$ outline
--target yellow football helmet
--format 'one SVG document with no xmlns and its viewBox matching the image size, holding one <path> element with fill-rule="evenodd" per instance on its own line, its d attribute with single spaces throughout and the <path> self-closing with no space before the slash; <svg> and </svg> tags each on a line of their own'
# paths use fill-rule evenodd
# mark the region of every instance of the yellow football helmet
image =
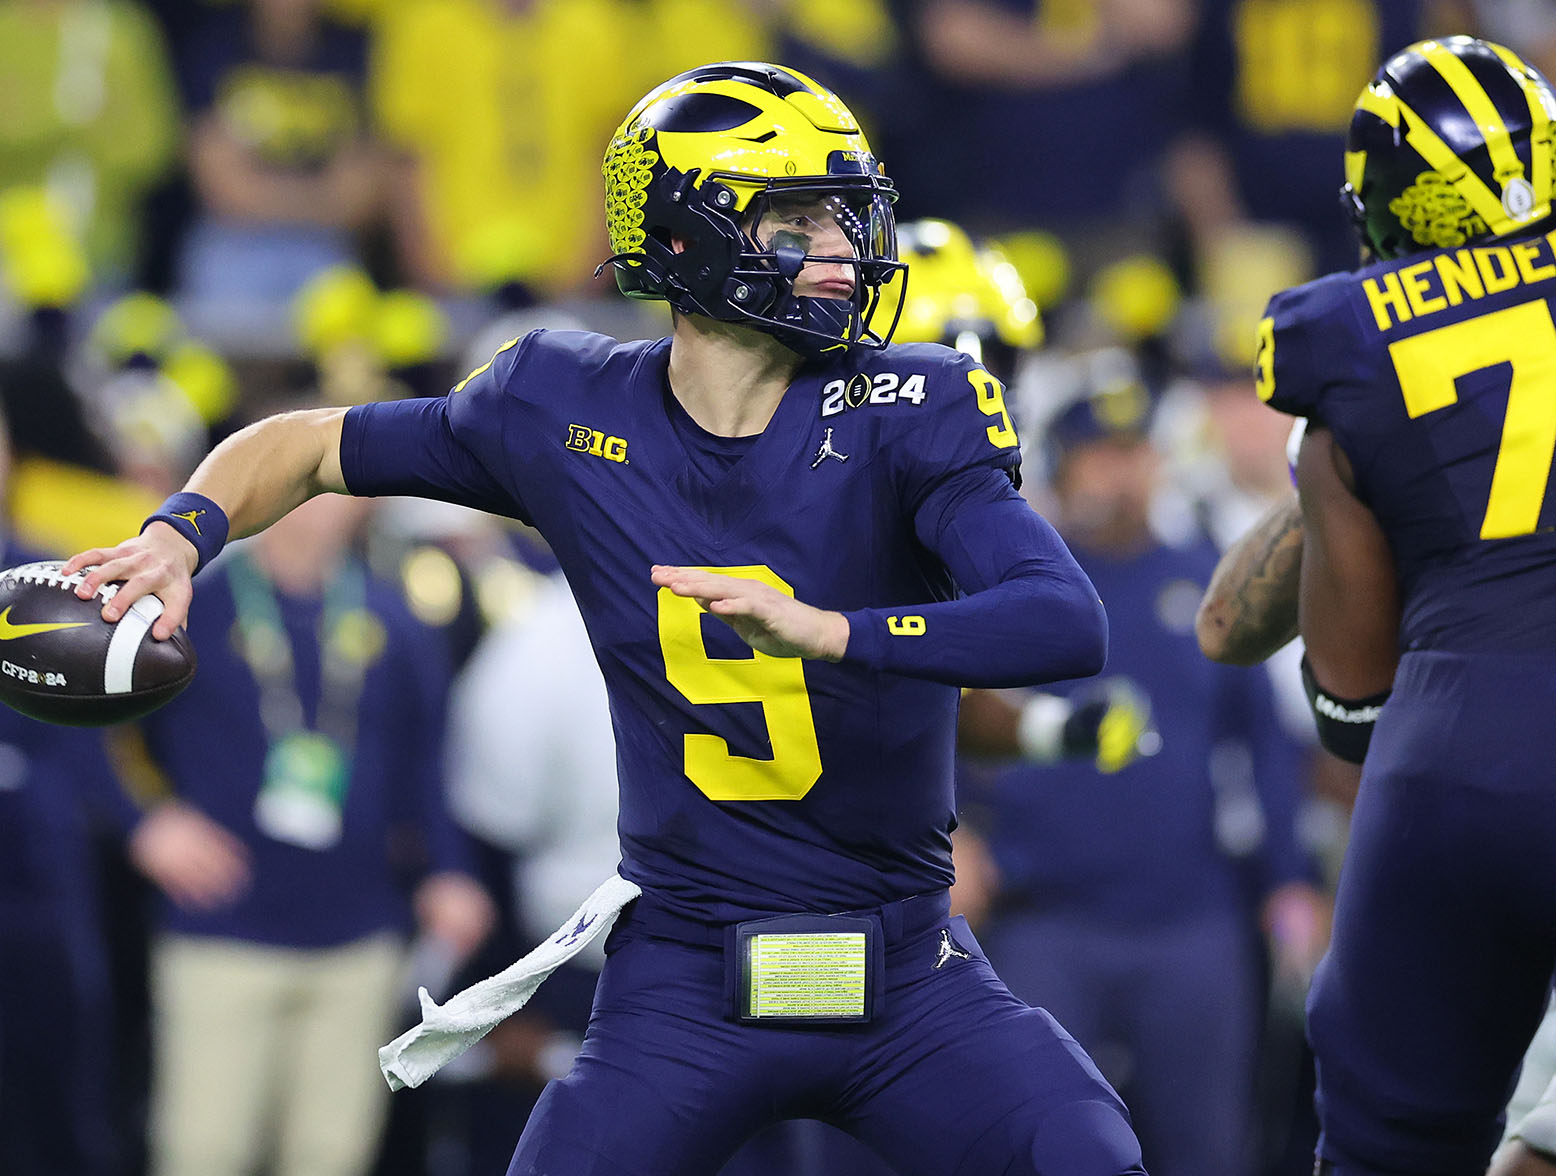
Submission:
<svg viewBox="0 0 1556 1176">
<path fill-rule="evenodd" d="M 1379 258 L 1392 258 L 1430 248 L 1454 247 L 1475 239 L 1524 232 L 1551 215 L 1556 98 L 1547 79 L 1506 48 L 1466 35 L 1415 43 L 1388 60 L 1357 100 L 1346 145 L 1343 203 L 1364 246 Z"/>
<path fill-rule="evenodd" d="M 995 247 L 978 247 L 961 227 L 943 220 L 925 219 L 899 227 L 899 256 L 908 269 L 911 284 L 893 283 L 885 288 L 875 313 L 882 322 L 897 321 L 892 338 L 897 342 L 937 342 L 970 354 L 1008 384 L 1019 354 L 1042 344 L 1043 332 L 1039 313 L 1012 264 Z"/>
<path fill-rule="evenodd" d="M 834 94 L 801 73 L 764 63 L 724 62 L 686 71 L 655 89 L 633 108 L 610 141 L 604 160 L 607 222 L 617 283 L 627 296 L 667 300 L 677 311 L 756 326 L 808 358 L 854 346 L 879 349 L 891 338 L 890 323 L 882 330 L 872 314 L 882 289 L 900 271 L 892 206 L 896 194 L 850 112 Z M 797 297 L 792 284 L 804 266 L 810 261 L 851 264 L 855 280 L 848 298 Z M 820 218 L 843 233 L 852 257 L 812 254 L 806 226 Z M 780 225 L 759 241 L 758 225 Z"/>
</svg>

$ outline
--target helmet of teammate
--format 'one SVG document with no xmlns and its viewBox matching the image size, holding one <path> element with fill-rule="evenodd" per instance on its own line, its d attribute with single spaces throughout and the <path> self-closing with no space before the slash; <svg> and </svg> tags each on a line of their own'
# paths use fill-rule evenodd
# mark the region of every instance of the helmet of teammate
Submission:
<svg viewBox="0 0 1556 1176">
<path fill-rule="evenodd" d="M 1510 50 L 1477 38 L 1458 36 L 1415 43 L 1388 60 L 1358 98 L 1348 134 L 1342 202 L 1365 249 L 1385 260 L 1428 249 L 1460 246 L 1469 241 L 1524 232 L 1552 214 L 1555 99 L 1549 81 Z"/>
<path fill-rule="evenodd" d="M 892 323 L 882 324 L 872 315 L 884 284 L 900 278 L 892 203 L 897 195 L 852 115 L 835 95 L 803 74 L 767 63 L 725 62 L 686 71 L 653 90 L 634 107 L 611 139 L 603 164 L 612 265 L 621 291 L 631 297 L 666 300 L 678 311 L 762 329 L 808 359 L 854 347 L 880 349 L 890 340 Z M 793 282 L 809 262 L 841 263 L 853 269 L 852 291 L 839 297 L 798 296 Z"/>
<path fill-rule="evenodd" d="M 1040 345 L 1044 334 L 1036 305 L 1028 295 L 1015 268 L 996 247 L 978 247 L 963 229 L 945 220 L 927 219 L 899 226 L 899 256 L 908 269 L 910 284 L 893 283 L 884 288 L 874 317 L 883 322 L 897 322 L 892 337 L 896 342 L 936 342 L 967 352 L 1003 381 L 1010 384 L 1019 355 Z"/>
</svg>

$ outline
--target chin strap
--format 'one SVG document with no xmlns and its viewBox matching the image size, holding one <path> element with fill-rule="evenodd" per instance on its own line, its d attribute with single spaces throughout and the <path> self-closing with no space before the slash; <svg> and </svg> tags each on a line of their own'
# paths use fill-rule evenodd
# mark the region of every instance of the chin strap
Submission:
<svg viewBox="0 0 1556 1176">
<path fill-rule="evenodd" d="M 840 353 L 854 346 L 877 347 L 885 344 L 850 338 L 854 324 L 860 313 L 855 302 L 835 299 L 790 296 L 781 300 L 774 309 L 771 320 L 754 320 L 752 325 L 770 334 L 787 347 L 809 361 Z"/>
</svg>

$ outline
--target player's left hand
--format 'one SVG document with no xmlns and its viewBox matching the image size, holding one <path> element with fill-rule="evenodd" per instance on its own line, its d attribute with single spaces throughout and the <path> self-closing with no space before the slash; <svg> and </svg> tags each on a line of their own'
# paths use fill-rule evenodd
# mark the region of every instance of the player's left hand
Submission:
<svg viewBox="0 0 1556 1176">
<path fill-rule="evenodd" d="M 822 610 L 803 603 L 763 582 L 685 567 L 654 564 L 651 570 L 652 583 L 682 597 L 696 599 L 703 609 L 729 625 L 752 648 L 775 657 L 800 657 L 831 661 L 840 661 L 849 641 L 849 623 L 840 612 Z"/>
</svg>

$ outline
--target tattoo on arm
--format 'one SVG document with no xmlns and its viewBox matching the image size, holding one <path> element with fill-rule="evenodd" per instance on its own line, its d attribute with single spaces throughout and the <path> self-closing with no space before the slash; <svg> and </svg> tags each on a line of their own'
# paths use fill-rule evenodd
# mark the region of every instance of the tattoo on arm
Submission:
<svg viewBox="0 0 1556 1176">
<path fill-rule="evenodd" d="M 1196 631 L 1202 651 L 1214 661 L 1250 666 L 1264 660 L 1298 636 L 1298 595 L 1303 539 L 1302 517 L 1299 501 L 1294 494 L 1271 509 L 1221 557 L 1196 617 Z"/>
</svg>

